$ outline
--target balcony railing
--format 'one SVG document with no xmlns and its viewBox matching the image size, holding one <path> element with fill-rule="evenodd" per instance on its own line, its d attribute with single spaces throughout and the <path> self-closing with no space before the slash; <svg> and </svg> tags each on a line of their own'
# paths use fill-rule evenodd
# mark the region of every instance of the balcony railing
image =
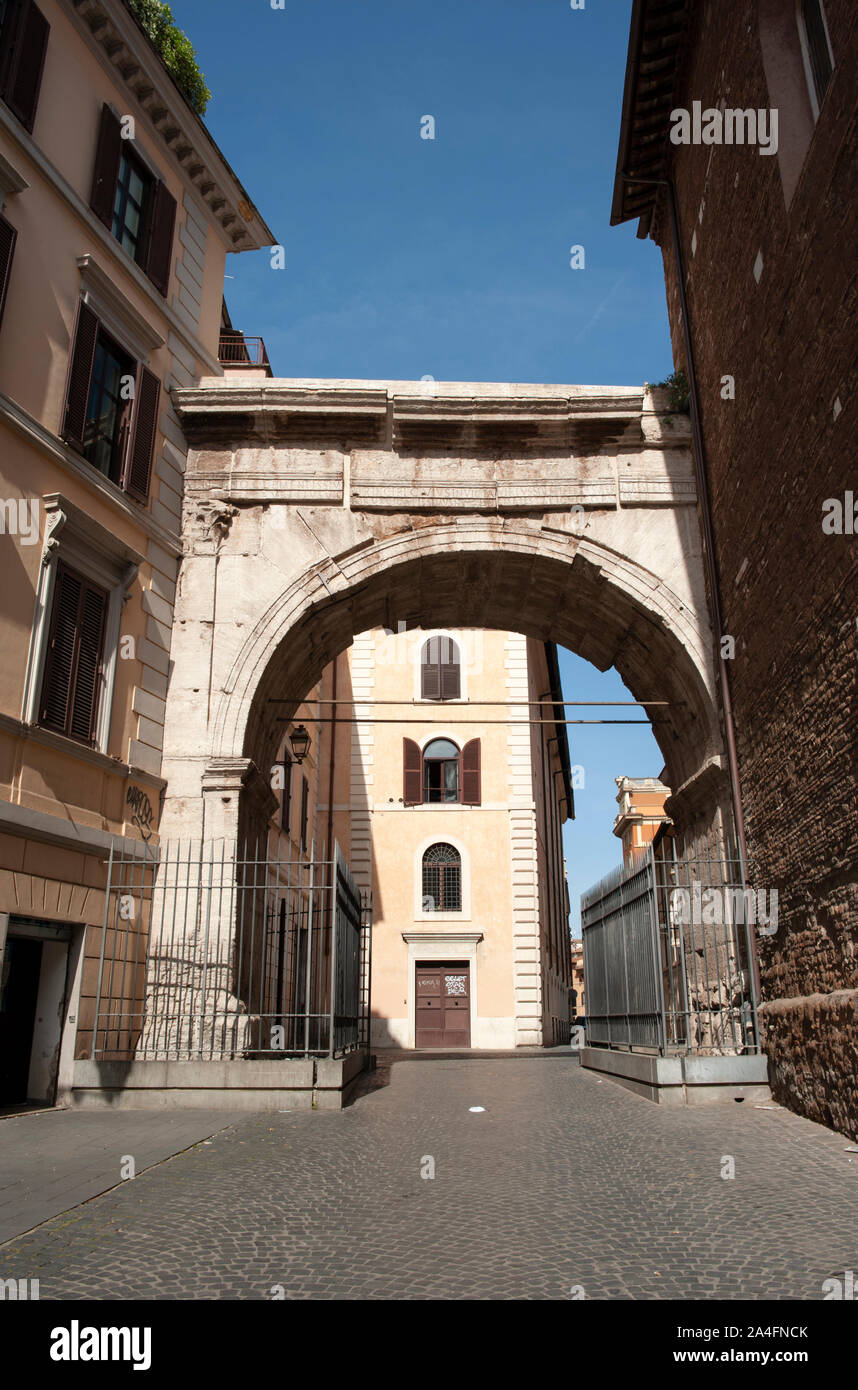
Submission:
<svg viewBox="0 0 858 1390">
<path fill-rule="evenodd" d="M 269 377 L 273 375 L 264 341 L 261 337 L 250 337 L 238 332 L 220 334 L 218 360 L 225 369 L 239 369 L 262 368 Z"/>
</svg>

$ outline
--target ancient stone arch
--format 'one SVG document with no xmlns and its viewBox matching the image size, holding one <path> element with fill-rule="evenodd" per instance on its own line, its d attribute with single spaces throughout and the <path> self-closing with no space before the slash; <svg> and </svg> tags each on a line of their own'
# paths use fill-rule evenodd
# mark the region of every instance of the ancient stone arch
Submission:
<svg viewBox="0 0 858 1390">
<path fill-rule="evenodd" d="M 290 706 L 272 700 L 300 699 L 352 636 L 375 625 L 464 626 L 510 629 L 567 646 L 604 669 L 614 664 L 639 700 L 667 701 L 651 712 L 673 792 L 676 821 L 708 833 L 728 806 L 687 418 L 669 413 L 663 394 L 628 388 L 255 380 L 240 378 L 174 391 L 175 406 L 190 445 L 185 495 L 185 552 L 177 594 L 164 755 L 168 790 L 162 827 L 166 835 L 227 836 L 262 820 L 270 803 L 268 775 Z"/>
</svg>

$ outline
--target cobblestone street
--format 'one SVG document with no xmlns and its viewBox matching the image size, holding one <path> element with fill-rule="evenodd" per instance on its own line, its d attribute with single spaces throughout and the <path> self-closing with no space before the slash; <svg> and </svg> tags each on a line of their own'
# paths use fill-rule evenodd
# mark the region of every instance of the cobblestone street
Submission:
<svg viewBox="0 0 858 1390">
<path fill-rule="evenodd" d="M 858 1267 L 858 1156 L 848 1153 L 850 1141 L 781 1109 L 733 1103 L 699 1109 L 665 1110 L 579 1068 L 573 1057 L 553 1055 L 539 1059 L 402 1061 L 381 1066 L 344 1113 L 252 1115 L 136 1178 L 0 1247 L 0 1278 L 39 1278 L 41 1299 L 268 1299 L 279 1284 L 288 1299 L 565 1299 L 577 1285 L 588 1299 L 821 1299 L 823 1278 Z M 140 1116 L 115 1113 L 116 1155 L 127 1154 L 125 1124 Z M 726 1155 L 735 1161 L 735 1179 L 721 1177 Z M 421 1177 L 432 1159 L 435 1178 Z"/>
</svg>

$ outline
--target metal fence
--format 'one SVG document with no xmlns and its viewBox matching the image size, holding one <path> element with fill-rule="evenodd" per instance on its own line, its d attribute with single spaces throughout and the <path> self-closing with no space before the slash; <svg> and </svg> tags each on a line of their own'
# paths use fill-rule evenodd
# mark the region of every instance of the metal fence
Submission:
<svg viewBox="0 0 858 1390">
<path fill-rule="evenodd" d="M 738 861 L 728 857 L 677 856 L 673 842 L 663 842 L 657 853 L 649 848 L 586 892 L 581 899 L 588 1044 L 604 1046 L 728 1056 L 759 1051 L 750 933 L 758 922 L 757 897 L 742 886 Z"/>
<path fill-rule="evenodd" d="M 266 846 L 237 853 L 234 844 L 220 842 L 163 844 L 147 862 L 111 852 L 95 998 L 92 1056 L 101 1059 L 207 1060 L 342 1055 L 368 1042 L 371 899 L 356 886 L 338 845 L 331 860 L 282 859 Z"/>
</svg>

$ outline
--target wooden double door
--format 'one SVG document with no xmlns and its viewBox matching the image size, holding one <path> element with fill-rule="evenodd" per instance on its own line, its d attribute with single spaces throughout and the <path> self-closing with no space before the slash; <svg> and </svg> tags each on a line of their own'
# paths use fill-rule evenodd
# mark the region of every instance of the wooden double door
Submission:
<svg viewBox="0 0 858 1390">
<path fill-rule="evenodd" d="M 470 1019 L 470 962 L 430 962 L 416 965 L 416 1026 L 415 1047 L 420 1048 L 468 1048 L 471 1044 Z"/>
</svg>

